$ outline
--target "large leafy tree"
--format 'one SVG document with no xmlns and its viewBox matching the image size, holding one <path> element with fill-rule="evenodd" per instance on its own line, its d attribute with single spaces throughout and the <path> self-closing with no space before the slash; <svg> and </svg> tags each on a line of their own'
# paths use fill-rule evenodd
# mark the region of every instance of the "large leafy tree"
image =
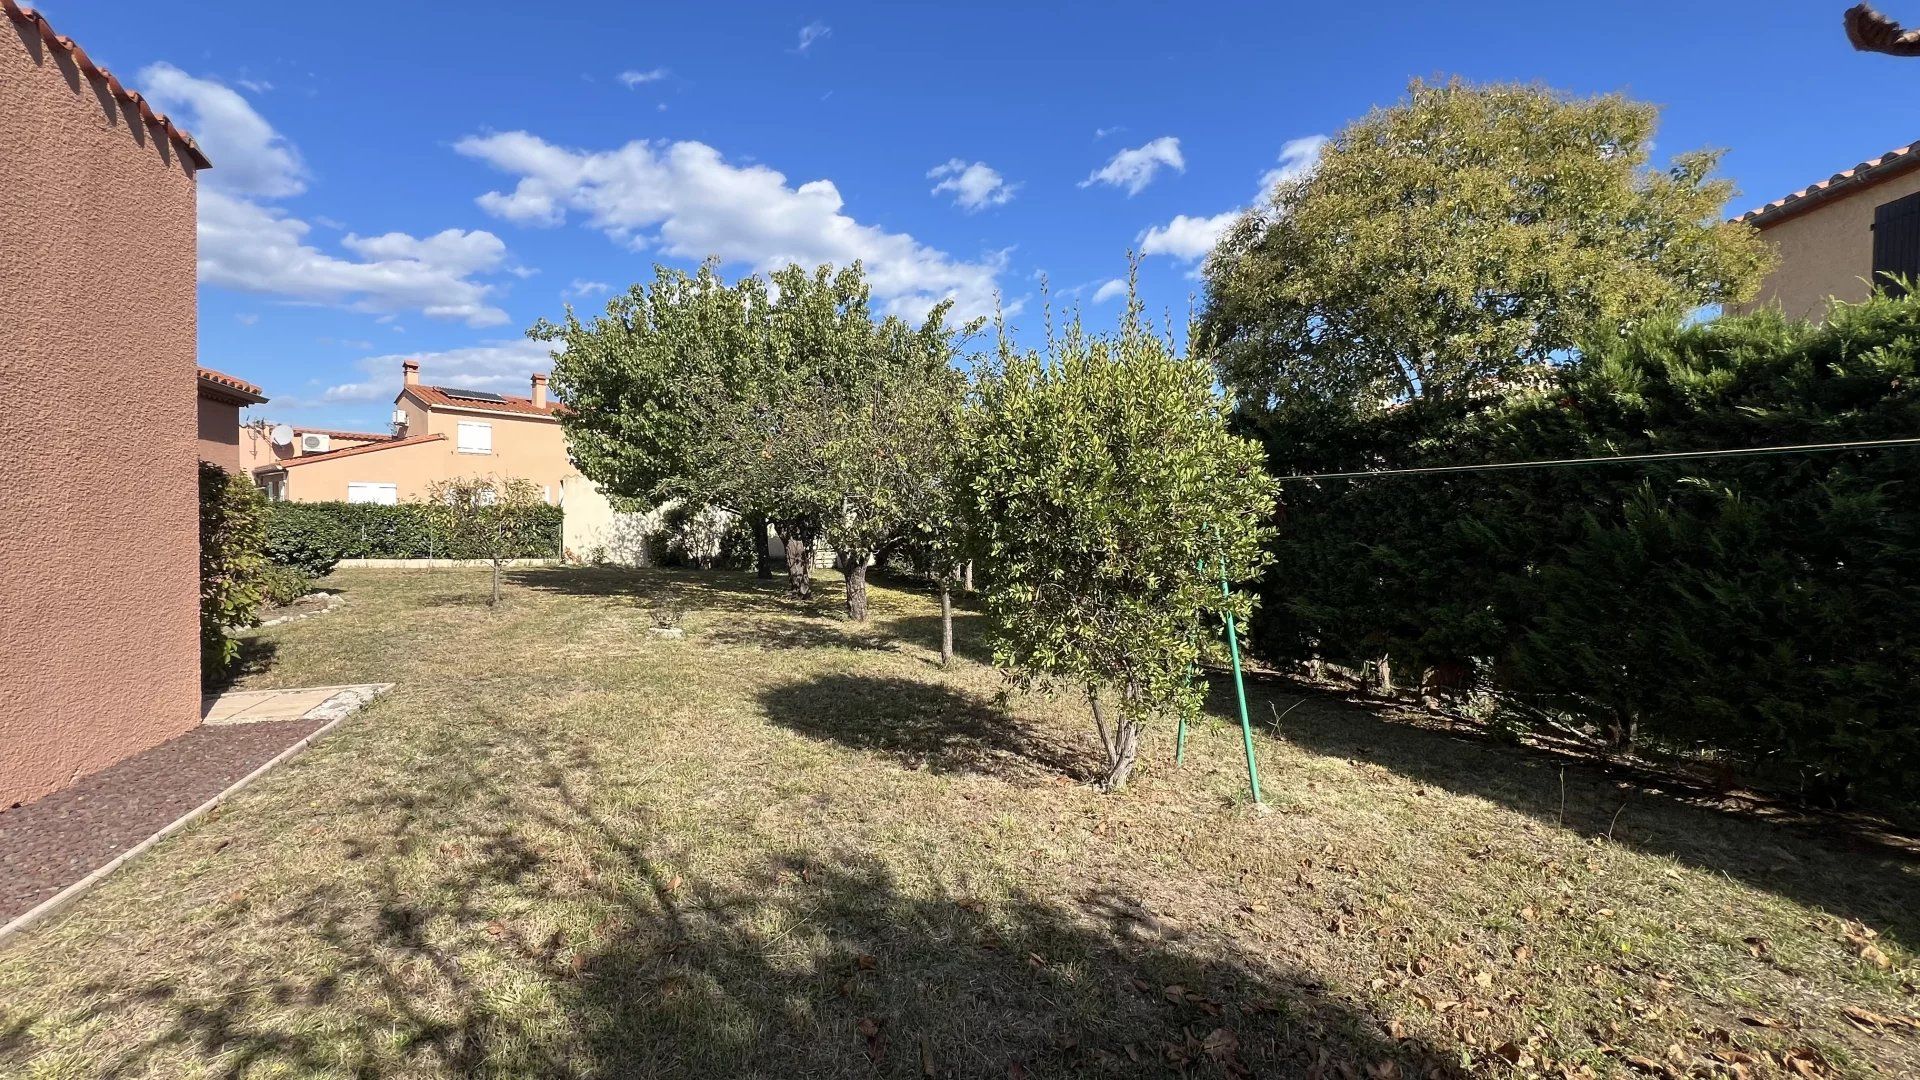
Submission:
<svg viewBox="0 0 1920 1080">
<path fill-rule="evenodd" d="M 946 322 L 949 305 L 938 305 L 917 328 L 894 316 L 876 319 L 864 270 L 858 263 L 846 268 L 792 266 L 728 287 L 709 264 L 693 276 L 662 268 L 651 287 L 636 286 L 591 322 L 540 323 L 531 334 L 564 344 L 552 376 L 577 461 L 587 475 L 619 496 L 646 505 L 677 498 L 771 523 L 785 543 L 794 596 L 809 597 L 814 541 L 823 536 L 839 550 L 848 574 L 848 614 L 862 620 L 866 607 L 865 568 L 870 557 L 902 541 L 921 501 L 913 490 L 928 481 L 922 462 L 959 387 L 952 365 L 961 332 Z"/>
<path fill-rule="evenodd" d="M 853 495 L 845 455 L 860 454 L 852 403 L 886 393 L 876 387 L 946 369 L 955 345 L 945 306 L 936 307 L 918 330 L 893 317 L 876 319 L 863 267 L 790 267 L 728 285 L 709 263 L 692 275 L 660 266 L 651 284 L 637 284 L 587 322 L 569 311 L 560 323 L 539 322 L 529 336 L 559 344 L 552 377 L 572 453 L 582 472 L 617 499 L 648 506 L 672 500 L 722 507 L 748 518 L 757 537 L 768 523 L 781 533 L 795 596 L 809 597 L 813 542 L 832 529 L 872 553 L 873 531 L 847 532 Z"/>
<path fill-rule="evenodd" d="M 1276 188 L 1269 202 L 1241 217 L 1207 263 L 1202 335 L 1215 351 L 1221 377 L 1245 407 L 1285 406 L 1305 399 L 1370 410 L 1414 399 L 1469 397 L 1564 355 L 1595 329 L 1631 326 L 1657 314 L 1749 298 L 1768 264 L 1767 250 L 1751 228 L 1719 218 L 1732 186 L 1711 176 L 1718 153 L 1700 150 L 1676 155 L 1664 171 L 1648 167 L 1658 109 L 1614 94 L 1580 99 L 1539 87 L 1412 83 L 1406 101 L 1353 122 L 1326 146 L 1316 171 Z"/>
<path fill-rule="evenodd" d="M 1002 338 L 1000 369 L 984 381 L 964 452 L 968 518 L 991 576 L 983 597 L 995 635 L 995 658 L 1022 686 L 1073 686 L 1085 691 L 1107 760 L 1100 786 L 1112 791 L 1127 783 L 1148 720 L 1196 711 L 1200 702 L 1189 677 L 1196 659 L 1196 630 L 1202 617 L 1241 602 L 1222 597 L 1218 565 L 1234 580 L 1247 580 L 1262 566 L 1273 492 L 1255 444 L 1231 434 L 1207 364 L 1177 354 L 1141 324 L 1133 302 L 1118 333 L 1100 336 L 1073 325 L 1045 356 L 1014 351 Z"/>
</svg>

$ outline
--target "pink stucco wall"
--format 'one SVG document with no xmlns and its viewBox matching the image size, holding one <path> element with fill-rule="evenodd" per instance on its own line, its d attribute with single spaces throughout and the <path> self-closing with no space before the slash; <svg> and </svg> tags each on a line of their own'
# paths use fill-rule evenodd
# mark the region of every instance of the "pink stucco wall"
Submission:
<svg viewBox="0 0 1920 1080">
<path fill-rule="evenodd" d="M 36 797 L 186 730 L 198 723 L 195 219 L 194 166 L 167 134 L 19 22 L 0 16 L 0 328 L 0 383 L 10 398 L 0 413 L 0 808 Z"/>
<path fill-rule="evenodd" d="M 245 470 L 246 466 L 242 451 L 240 427 L 240 406 L 229 402 L 219 401 L 201 393 L 197 402 L 197 437 L 199 458 L 231 471 Z"/>
</svg>

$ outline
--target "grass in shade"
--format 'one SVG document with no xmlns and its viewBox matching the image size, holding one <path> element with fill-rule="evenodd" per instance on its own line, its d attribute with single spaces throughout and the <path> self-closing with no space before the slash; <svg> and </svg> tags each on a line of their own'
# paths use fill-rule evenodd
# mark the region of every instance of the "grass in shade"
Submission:
<svg viewBox="0 0 1920 1080">
<path fill-rule="evenodd" d="M 882 585 L 867 626 L 841 622 L 830 596 L 806 606 L 745 575 L 569 569 L 514 572 L 501 608 L 487 608 L 485 571 L 357 571 L 334 576 L 350 601 L 339 614 L 262 630 L 249 641 L 245 688 L 378 682 L 398 685 L 305 755 L 138 861 L 52 921 L 0 947 L 0 1075 L 29 1077 L 538 1076 L 646 1077 L 1459 1076 L 1908 1076 L 1920 1074 L 1920 868 L 1901 839 L 1848 824 L 1779 821 L 1607 771 L 1271 682 L 1251 687 L 1269 813 L 1250 806 L 1228 684 L 1175 769 L 1169 730 L 1156 731 L 1132 789 L 1111 797 L 1089 789 L 1098 753 L 1080 702 L 1002 693 L 977 614 L 959 613 L 957 665 L 939 668 L 934 600 Z M 655 607 L 684 604 L 684 639 L 651 633 Z"/>
</svg>

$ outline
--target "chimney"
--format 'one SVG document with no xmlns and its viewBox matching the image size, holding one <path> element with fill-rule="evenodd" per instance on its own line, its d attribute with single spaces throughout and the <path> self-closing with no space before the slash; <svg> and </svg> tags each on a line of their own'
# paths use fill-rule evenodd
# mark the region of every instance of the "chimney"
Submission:
<svg viewBox="0 0 1920 1080">
<path fill-rule="evenodd" d="M 542 373 L 534 373 L 531 377 L 531 401 L 537 407 L 545 407 L 547 403 L 547 375 Z"/>
<path fill-rule="evenodd" d="M 403 382 L 405 386 L 411 387 L 419 384 L 419 364 L 417 360 L 408 359 L 403 362 Z"/>
</svg>

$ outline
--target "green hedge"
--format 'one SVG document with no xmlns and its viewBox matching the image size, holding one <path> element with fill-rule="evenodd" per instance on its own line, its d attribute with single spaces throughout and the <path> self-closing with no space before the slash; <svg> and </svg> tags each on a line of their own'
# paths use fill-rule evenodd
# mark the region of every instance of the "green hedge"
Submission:
<svg viewBox="0 0 1920 1080">
<path fill-rule="evenodd" d="M 1504 724 L 1575 724 L 1627 743 L 1723 760 L 1744 775 L 1821 800 L 1915 809 L 1920 743 L 1920 453 L 1910 448 L 1285 484 L 1275 556 L 1249 636 L 1263 658 L 1283 666 L 1319 658 L 1353 666 L 1386 656 L 1400 682 L 1415 682 L 1423 670 L 1492 696 Z M 1920 296 L 1839 306 L 1821 327 L 1768 314 L 1649 325 L 1598 343 L 1530 388 L 1464 404 L 1425 403 L 1349 415 L 1309 404 L 1252 417 L 1277 474 L 1869 440 L 1920 433 Z"/>
<path fill-rule="evenodd" d="M 203 677 L 212 682 L 226 672 L 238 655 L 239 645 L 228 631 L 254 625 L 262 597 L 261 578 L 266 569 L 262 523 L 266 504 L 248 476 L 232 474 L 203 460 L 199 465 L 200 594 L 201 652 Z"/>
<path fill-rule="evenodd" d="M 455 542 L 452 546 L 433 526 L 428 505 L 416 503 L 388 505 L 335 502 L 309 503 L 271 503 L 267 523 L 267 553 L 275 564 L 299 568 L 317 577 L 327 575 L 340 559 L 481 558 L 486 554 Z M 554 558 L 561 552 L 563 512 L 560 507 L 542 506 L 533 511 L 542 518 L 539 537 L 508 556 L 515 558 Z"/>
</svg>

